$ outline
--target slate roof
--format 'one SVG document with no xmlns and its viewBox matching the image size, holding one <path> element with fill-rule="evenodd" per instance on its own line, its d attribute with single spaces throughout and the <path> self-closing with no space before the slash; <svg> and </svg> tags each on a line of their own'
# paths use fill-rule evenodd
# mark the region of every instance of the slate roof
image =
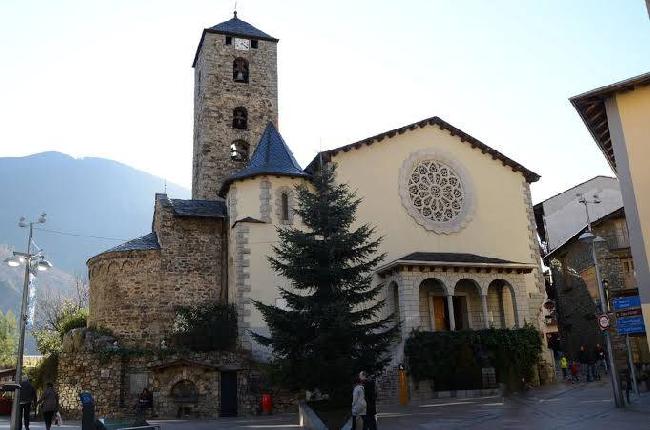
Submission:
<svg viewBox="0 0 650 430">
<path fill-rule="evenodd" d="M 197 217 L 220 218 L 225 218 L 227 215 L 227 209 L 224 200 L 193 200 L 171 199 L 171 201 L 173 210 L 175 215 L 183 217 Z"/>
<path fill-rule="evenodd" d="M 426 266 L 473 267 L 492 267 L 503 268 L 509 270 L 520 270 L 526 272 L 530 272 L 535 264 L 516 262 L 498 258 L 486 257 L 473 254 L 463 253 L 433 252 L 415 252 L 395 260 L 377 269 L 378 274 L 389 272 L 395 268 L 401 266 L 417 265 Z"/>
<path fill-rule="evenodd" d="M 133 239 L 103 252 L 101 254 L 112 252 L 123 252 L 137 250 L 151 250 L 160 249 L 160 245 L 156 234 L 157 233 L 153 232 L 138 238 Z"/>
<path fill-rule="evenodd" d="M 247 22 L 237 18 L 237 12 L 234 12 L 234 18 L 216 25 L 207 29 L 217 33 L 238 36 L 244 36 L 264 40 L 277 41 L 279 40 L 262 31 Z"/>
<path fill-rule="evenodd" d="M 406 256 L 399 259 L 399 260 L 410 261 L 426 261 L 462 263 L 476 263 L 499 264 L 521 264 L 519 263 L 498 258 L 486 257 L 473 254 L 461 253 L 422 252 L 414 252 Z"/>
<path fill-rule="evenodd" d="M 395 135 L 403 133 L 430 125 L 436 125 L 442 129 L 447 131 L 453 136 L 458 136 L 461 142 L 465 142 L 473 148 L 480 150 L 483 154 L 487 154 L 493 159 L 501 161 L 502 165 L 510 167 L 514 172 L 521 172 L 529 183 L 535 182 L 540 179 L 540 175 L 527 169 L 522 165 L 459 129 L 454 127 L 437 116 L 435 116 L 399 128 L 390 130 L 354 143 L 342 146 L 334 149 L 323 151 L 316 155 L 310 164 L 306 167 L 305 171 L 312 172 L 316 167 L 321 157 L 326 161 L 328 161 L 339 152 L 345 152 L 378 143 L 385 139 L 394 137 Z"/>
<path fill-rule="evenodd" d="M 227 21 L 221 23 L 209 28 L 204 29 L 198 46 L 195 55 L 192 67 L 195 67 L 198 56 L 205 38 L 206 33 L 212 33 L 236 36 L 240 36 L 253 39 L 265 40 L 277 43 L 279 40 L 258 29 L 249 23 L 238 18 L 237 17 L 237 12 L 234 12 L 234 17 Z"/>
<path fill-rule="evenodd" d="M 296 177 L 309 177 L 310 175 L 304 172 L 294 157 L 291 151 L 273 124 L 269 123 L 262 135 L 246 167 L 238 172 L 227 178 L 222 186 L 219 194 L 224 196 L 229 186 L 233 181 L 252 177 L 260 175 L 272 175 Z"/>
</svg>

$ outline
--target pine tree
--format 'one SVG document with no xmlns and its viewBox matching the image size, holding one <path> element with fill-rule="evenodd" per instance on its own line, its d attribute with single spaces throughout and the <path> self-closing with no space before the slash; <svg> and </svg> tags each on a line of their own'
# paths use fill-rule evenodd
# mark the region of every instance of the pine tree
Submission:
<svg viewBox="0 0 650 430">
<path fill-rule="evenodd" d="M 10 309 L 4 314 L 0 310 L 0 365 L 10 365 L 15 362 L 15 357 L 17 346 L 17 320 L 14 314 Z"/>
<path fill-rule="evenodd" d="M 382 319 L 378 317 L 385 301 L 377 299 L 381 286 L 372 286 L 373 270 L 384 257 L 378 250 L 381 239 L 374 239 L 375 229 L 368 225 L 354 226 L 355 216 L 360 200 L 349 189 L 347 185 L 335 183 L 335 165 L 327 165 L 316 171 L 310 188 L 303 185 L 296 188 L 298 205 L 295 212 L 302 220 L 306 228 L 278 228 L 279 244 L 273 248 L 275 256 L 269 258 L 272 267 L 278 273 L 291 281 L 292 289 L 281 289 L 281 295 L 288 305 L 285 309 L 255 301 L 271 331 L 268 337 L 253 333 L 254 338 L 263 345 L 271 346 L 274 352 L 276 369 L 283 382 L 293 389 L 319 389 L 336 399 L 343 399 L 350 394 L 352 377 L 361 369 L 374 374 L 388 363 L 387 350 L 397 332 L 397 327 L 391 324 L 392 316 Z"/>
</svg>

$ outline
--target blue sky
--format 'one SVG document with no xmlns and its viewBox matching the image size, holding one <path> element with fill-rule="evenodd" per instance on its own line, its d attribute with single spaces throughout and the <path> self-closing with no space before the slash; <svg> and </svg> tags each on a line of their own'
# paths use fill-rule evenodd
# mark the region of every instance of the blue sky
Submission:
<svg viewBox="0 0 650 430">
<path fill-rule="evenodd" d="M 298 1 L 238 0 L 238 16 L 279 39 L 279 82 L 280 130 L 303 166 L 320 150 L 335 147 L 430 116 L 437 115 L 542 175 L 542 180 L 532 186 L 535 202 L 598 174 L 613 174 L 567 98 L 587 90 L 650 71 L 650 23 L 644 0 L 592 1 L 334 1 L 320 2 Z M 0 4 L 0 156 L 17 156 L 52 149 L 78 156 L 99 156 L 115 159 L 188 187 L 191 182 L 193 77 L 191 63 L 202 29 L 231 18 L 234 1 L 61 0 L 57 1 L 3 0 Z"/>
</svg>

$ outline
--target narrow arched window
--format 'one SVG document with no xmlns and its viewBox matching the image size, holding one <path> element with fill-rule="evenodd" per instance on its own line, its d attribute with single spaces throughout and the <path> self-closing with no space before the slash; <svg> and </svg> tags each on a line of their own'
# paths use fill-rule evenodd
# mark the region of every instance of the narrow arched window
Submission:
<svg viewBox="0 0 650 430">
<path fill-rule="evenodd" d="M 243 58 L 236 58 L 233 63 L 233 78 L 235 82 L 248 83 L 249 81 L 249 66 L 248 61 Z"/>
<path fill-rule="evenodd" d="M 249 147 L 248 143 L 242 140 L 236 140 L 231 145 L 231 159 L 235 161 L 248 161 L 249 155 Z"/>
<path fill-rule="evenodd" d="M 281 195 L 281 221 L 289 221 L 289 201 L 288 194 L 284 191 Z"/>
<path fill-rule="evenodd" d="M 238 107 L 233 110 L 233 123 L 232 127 L 235 129 L 240 129 L 244 130 L 247 129 L 247 112 L 246 108 L 242 107 Z"/>
</svg>

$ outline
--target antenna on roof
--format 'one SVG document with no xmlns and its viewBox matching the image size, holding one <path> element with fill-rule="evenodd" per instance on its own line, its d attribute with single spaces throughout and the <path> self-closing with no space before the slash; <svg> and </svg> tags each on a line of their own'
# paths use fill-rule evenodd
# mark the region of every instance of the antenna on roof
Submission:
<svg viewBox="0 0 650 430">
<path fill-rule="evenodd" d="M 237 1 L 235 1 L 234 6 L 234 19 L 237 19 Z"/>
<path fill-rule="evenodd" d="M 167 182 L 165 177 L 164 182 L 164 194 L 167 194 Z"/>
</svg>

